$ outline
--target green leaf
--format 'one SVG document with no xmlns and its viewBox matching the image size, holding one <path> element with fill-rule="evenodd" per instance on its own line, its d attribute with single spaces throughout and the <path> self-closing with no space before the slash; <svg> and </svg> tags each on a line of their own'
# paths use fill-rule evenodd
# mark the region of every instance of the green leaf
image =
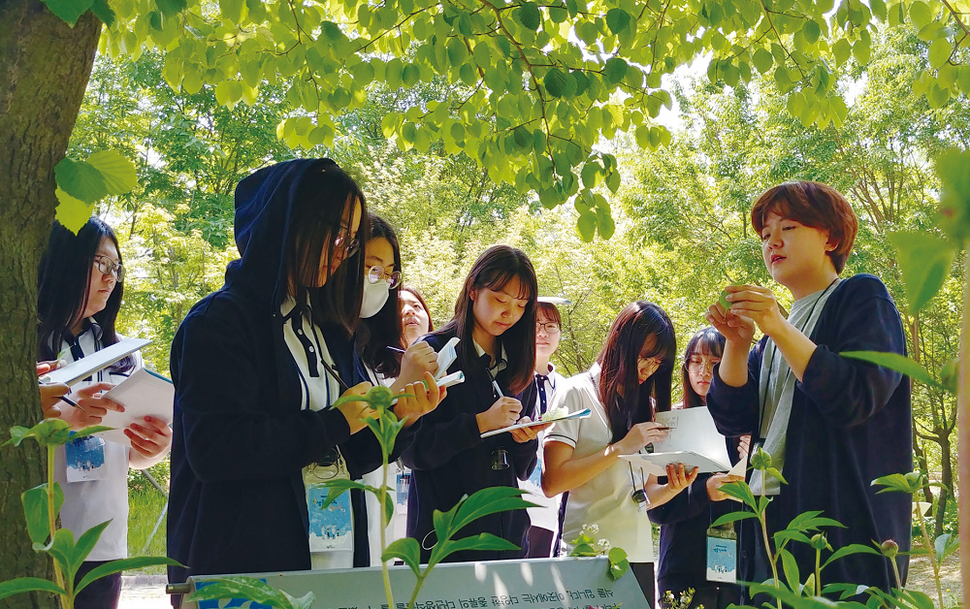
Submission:
<svg viewBox="0 0 970 609">
<path fill-rule="evenodd" d="M 833 54 L 836 60 L 836 63 L 840 65 L 845 63 L 849 59 L 852 50 L 851 43 L 844 38 L 840 38 L 833 46 Z"/>
<path fill-rule="evenodd" d="M 628 69 L 628 65 L 626 61 L 619 57 L 613 57 L 607 61 L 602 72 L 607 83 L 614 85 L 619 83 L 625 78 Z"/>
<path fill-rule="evenodd" d="M 550 95 L 557 98 L 563 97 L 567 87 L 567 75 L 558 68 L 552 67 L 546 74 L 543 79 L 543 84 Z"/>
<path fill-rule="evenodd" d="M 752 512 L 742 512 L 733 512 L 723 515 L 714 521 L 711 525 L 711 527 L 718 527 L 725 524 L 751 518 L 757 518 L 756 514 Z"/>
<path fill-rule="evenodd" d="M 928 56 L 931 68 L 936 69 L 944 65 L 948 60 L 952 52 L 953 48 L 949 40 L 945 38 L 941 38 L 934 41 L 930 47 Z"/>
<path fill-rule="evenodd" d="M 879 494 L 886 492 L 901 492 L 909 494 L 913 494 L 919 491 L 925 484 L 925 478 L 919 470 L 915 470 L 906 474 L 898 473 L 891 474 L 877 478 L 870 483 L 871 486 L 883 486 L 887 487 L 877 492 Z"/>
<path fill-rule="evenodd" d="M 518 550 L 519 546 L 509 541 L 489 533 L 479 533 L 481 534 L 457 540 L 447 540 L 435 546 L 428 563 L 429 567 L 436 565 L 450 555 L 457 552 L 472 550 L 485 551 L 495 551 Z"/>
<path fill-rule="evenodd" d="M 108 195 L 121 195 L 130 192 L 137 184 L 137 177 L 134 164 L 120 152 L 116 150 L 106 150 L 91 154 L 86 161 L 100 171 L 104 180 Z"/>
<path fill-rule="evenodd" d="M 782 561 L 783 571 L 789 587 L 793 590 L 797 590 L 801 581 L 798 566 L 794 556 L 787 550 L 781 548 L 778 552 Z"/>
<path fill-rule="evenodd" d="M 468 56 L 468 51 L 463 41 L 458 38 L 452 38 L 447 45 L 447 50 L 449 61 L 452 67 L 461 67 L 465 62 Z"/>
<path fill-rule="evenodd" d="M 801 32 L 805 39 L 810 44 L 815 44 L 818 40 L 821 34 L 821 30 L 819 24 L 813 20 L 809 19 L 804 24 L 801 29 Z"/>
<path fill-rule="evenodd" d="M 0 582 L 0 599 L 7 598 L 19 594 L 35 591 L 52 593 L 67 596 L 67 591 L 59 587 L 53 582 L 43 579 L 31 577 L 24 577 L 2 582 Z"/>
<path fill-rule="evenodd" d="M 500 486 L 482 489 L 460 502 L 452 524 L 449 528 L 451 533 L 453 534 L 471 522 L 486 515 L 517 509 L 523 509 L 536 506 L 522 497 L 527 492 L 516 488 Z"/>
<path fill-rule="evenodd" d="M 52 13 L 73 27 L 81 15 L 91 7 L 93 0 L 43 0 Z"/>
<path fill-rule="evenodd" d="M 633 22 L 633 17 L 626 11 L 619 8 L 611 8 L 606 15 L 606 20 L 607 26 L 613 34 L 618 35 L 628 30 Z"/>
<path fill-rule="evenodd" d="M 223 18 L 233 24 L 237 23 L 241 20 L 242 12 L 244 5 L 244 0 L 219 0 L 218 2 L 221 14 Z"/>
<path fill-rule="evenodd" d="M 881 556 L 880 552 L 872 547 L 860 544 L 850 544 L 850 545 L 842 547 L 837 550 L 823 563 L 821 568 L 823 569 L 834 561 L 849 555 L 863 553 Z"/>
<path fill-rule="evenodd" d="M 950 269 L 956 249 L 951 243 L 946 240 L 926 232 L 892 232 L 888 237 L 898 253 L 897 259 L 902 272 L 907 298 L 909 302 L 908 311 L 914 314 L 923 308 L 939 291 L 946 279 Z"/>
<path fill-rule="evenodd" d="M 85 203 L 93 203 L 105 197 L 108 193 L 104 178 L 101 172 L 87 161 L 75 161 L 66 157 L 55 166 L 56 185 L 67 194 Z"/>
<path fill-rule="evenodd" d="M 55 188 L 55 194 L 59 202 L 56 212 L 56 219 L 64 226 L 76 234 L 87 222 L 91 217 L 93 213 L 95 203 L 86 203 L 69 195 L 60 188 Z"/>
<path fill-rule="evenodd" d="M 910 16 L 914 24 L 919 28 L 921 28 L 929 23 L 933 18 L 929 6 L 923 2 L 918 0 L 910 6 Z"/>
<path fill-rule="evenodd" d="M 416 539 L 407 537 L 395 541 L 388 545 L 386 549 L 381 556 L 381 562 L 387 562 L 397 558 L 401 559 L 412 571 L 416 576 L 420 577 L 420 548 Z"/>
<path fill-rule="evenodd" d="M 855 351 L 853 352 L 842 352 L 840 356 L 869 362 L 899 372 L 917 381 L 938 389 L 946 389 L 928 371 L 915 361 L 899 354 L 893 353 L 869 351 Z"/>
<path fill-rule="evenodd" d="M 29 537 L 34 544 L 46 544 L 50 537 L 50 531 L 48 509 L 47 485 L 46 483 L 23 492 L 21 496 Z M 54 484 L 54 504 L 55 518 L 59 513 L 64 501 L 64 495 L 59 483 Z"/>
<path fill-rule="evenodd" d="M 300 599 L 296 599 L 284 591 L 278 590 L 256 578 L 243 576 L 231 576 L 210 579 L 199 583 L 195 592 L 186 598 L 186 602 L 197 602 L 203 600 L 244 599 L 278 608 L 284 608 L 293 607 L 294 601 L 309 607 L 308 602 L 315 598 L 312 591 Z"/>
<path fill-rule="evenodd" d="M 759 72 L 764 73 L 768 72 L 774 64 L 774 60 L 770 52 L 764 48 L 759 48 L 752 57 L 752 61 L 755 67 Z"/>
<path fill-rule="evenodd" d="M 72 561 L 67 570 L 70 577 L 74 578 L 78 570 L 95 546 L 105 528 L 110 524 L 110 520 L 93 527 L 83 532 L 77 540 L 74 550 Z"/>
<path fill-rule="evenodd" d="M 577 222 L 577 228 L 581 238 L 584 242 L 588 243 L 592 241 L 596 230 L 596 215 L 590 212 L 585 212 L 579 215 Z"/>
<path fill-rule="evenodd" d="M 115 14 L 108 4 L 106 0 L 93 0 L 90 10 L 107 26 L 110 27 L 114 24 L 115 18 Z"/>
<path fill-rule="evenodd" d="M 165 557 L 153 557 L 141 556 L 117 560 L 101 564 L 86 574 L 78 583 L 75 592 L 78 592 L 88 585 L 92 582 L 105 576 L 124 571 L 140 569 L 156 566 L 186 566 L 173 559 Z"/>
<path fill-rule="evenodd" d="M 541 22 L 541 17 L 538 5 L 533 2 L 524 2 L 520 7 L 513 12 L 514 17 L 521 25 L 530 30 L 535 31 L 539 29 Z"/>
<path fill-rule="evenodd" d="M 753 493 L 746 482 L 740 481 L 738 482 L 730 482 L 723 485 L 718 489 L 726 494 L 739 500 L 753 510 L 757 510 L 757 504 Z"/>
<path fill-rule="evenodd" d="M 942 564 L 947 557 L 959 548 L 959 538 L 955 535 L 948 533 L 944 533 L 936 538 L 934 545 L 936 552 L 938 564 Z"/>
<path fill-rule="evenodd" d="M 156 0 L 156 4 L 161 14 L 167 17 L 173 17 L 187 8 L 187 0 Z"/>
<path fill-rule="evenodd" d="M 362 483 L 346 479 L 338 479 L 329 481 L 323 484 L 328 488 L 327 497 L 321 507 L 321 509 L 325 509 L 332 505 L 343 493 L 350 489 L 368 490 L 370 487 Z"/>
</svg>

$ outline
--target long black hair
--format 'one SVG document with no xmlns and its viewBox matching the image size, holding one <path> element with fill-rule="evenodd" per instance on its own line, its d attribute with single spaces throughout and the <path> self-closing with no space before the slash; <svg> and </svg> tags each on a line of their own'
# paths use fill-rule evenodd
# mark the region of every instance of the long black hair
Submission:
<svg viewBox="0 0 970 609">
<path fill-rule="evenodd" d="M 359 185 L 332 160 L 325 158 L 318 160 L 321 170 L 304 172 L 295 186 L 295 203 L 291 214 L 286 259 L 287 274 L 297 285 L 307 287 L 313 310 L 314 322 L 320 325 L 329 325 L 342 328 L 348 335 L 352 334 L 358 322 L 361 303 L 364 266 L 363 255 L 359 252 L 343 261 L 332 275 L 327 270 L 327 282 L 321 287 L 309 287 L 315 285 L 323 251 L 327 251 L 327 260 L 333 261 L 336 250 L 335 241 L 346 213 L 352 217 L 356 202 L 361 206 L 361 222 L 356 237 L 361 244 L 366 243 L 369 235 L 365 197 Z"/>
<path fill-rule="evenodd" d="M 358 329 L 358 344 L 362 361 L 375 371 L 387 377 L 397 377 L 400 373 L 401 355 L 386 348 L 390 346 L 398 347 L 401 343 L 402 331 L 402 320 L 399 296 L 401 284 L 389 290 L 388 299 L 378 313 L 371 317 L 361 319 L 361 325 Z M 399 241 L 391 225 L 379 216 L 368 214 L 367 221 L 370 234 L 368 242 L 382 237 L 391 244 L 395 271 L 401 271 L 401 261 Z M 363 244 L 364 251 L 361 257 L 366 261 L 366 244 Z"/>
<path fill-rule="evenodd" d="M 671 382 L 676 354 L 676 342 L 673 324 L 662 308 L 652 302 L 638 301 L 626 306 L 619 314 L 611 326 L 604 344 L 597 358 L 600 370 L 597 386 L 599 398 L 609 417 L 613 435 L 612 443 L 623 438 L 636 423 L 652 421 L 654 412 L 653 397 L 656 411 L 668 411 L 671 404 Z M 648 358 L 659 357 L 663 362 L 652 375 L 641 384 L 638 375 L 638 361 L 640 357 Z M 640 353 L 649 337 L 655 338 L 648 353 Z"/>
<path fill-rule="evenodd" d="M 688 343 L 684 353 L 681 367 L 683 378 L 683 407 L 687 408 L 706 405 L 706 396 L 700 396 L 694 390 L 689 379 L 689 367 L 692 356 L 696 354 L 710 355 L 718 358 L 722 357 L 726 338 L 712 326 L 708 326 L 695 333 Z"/>
<path fill-rule="evenodd" d="M 537 281 L 532 263 L 523 251 L 506 245 L 495 245 L 484 251 L 472 266 L 463 288 L 456 302 L 454 317 L 438 333 L 446 333 L 453 330 L 462 341 L 456 346 L 463 369 L 468 373 L 477 357 L 473 341 L 473 333 L 475 326 L 472 293 L 487 289 L 499 291 L 514 279 L 518 279 L 522 291 L 516 298 L 528 300 L 522 318 L 501 335 L 500 340 L 508 355 L 509 389 L 514 394 L 518 394 L 532 381 L 535 362 L 535 331 L 537 304 Z"/>
<path fill-rule="evenodd" d="M 121 262 L 120 246 L 113 230 L 99 218 L 93 217 L 75 234 L 55 220 L 49 239 L 48 247 L 42 257 L 38 273 L 38 360 L 56 360 L 62 341 L 73 339 L 71 328 L 80 321 L 87 305 L 95 257 L 104 240 L 110 240 L 116 247 Z M 116 320 L 123 299 L 124 285 L 123 280 L 118 280 L 103 309 L 92 316 L 100 329 L 100 341 L 102 348 L 117 343 Z M 113 366 L 111 371 L 128 371 L 134 364 L 134 359 L 129 356 Z"/>
</svg>

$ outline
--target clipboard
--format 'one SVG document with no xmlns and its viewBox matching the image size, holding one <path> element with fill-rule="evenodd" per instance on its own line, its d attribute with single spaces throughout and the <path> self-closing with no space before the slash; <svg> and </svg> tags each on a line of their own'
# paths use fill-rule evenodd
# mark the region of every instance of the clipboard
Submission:
<svg viewBox="0 0 970 609">
<path fill-rule="evenodd" d="M 123 381 L 106 393 L 104 397 L 115 401 L 125 407 L 125 412 L 108 411 L 102 420 L 101 425 L 112 427 L 113 429 L 95 434 L 108 440 L 130 446 L 130 441 L 123 431 L 130 425 L 148 416 L 162 420 L 169 424 L 173 421 L 174 399 L 175 395 L 174 386 L 171 380 L 144 368 L 140 368 Z"/>
<path fill-rule="evenodd" d="M 95 373 L 108 367 L 134 352 L 152 343 L 151 339 L 135 338 L 127 338 L 119 342 L 99 350 L 94 353 L 60 368 L 54 370 L 44 375 L 43 382 L 48 383 L 60 383 L 71 386 Z"/>
<path fill-rule="evenodd" d="M 516 424 L 506 427 L 488 431 L 481 434 L 481 438 L 485 439 L 492 436 L 518 429 L 553 423 L 564 420 L 589 418 L 591 415 L 591 409 L 587 408 L 582 410 L 571 413 L 565 416 L 550 420 L 545 420 L 533 421 L 526 423 Z"/>
</svg>

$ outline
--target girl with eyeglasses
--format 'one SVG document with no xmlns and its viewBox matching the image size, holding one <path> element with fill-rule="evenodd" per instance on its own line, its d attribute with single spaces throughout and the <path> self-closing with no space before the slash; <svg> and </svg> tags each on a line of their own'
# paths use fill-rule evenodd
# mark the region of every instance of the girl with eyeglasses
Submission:
<svg viewBox="0 0 970 609">
<path fill-rule="evenodd" d="M 534 401 L 518 399 L 532 381 L 535 360 L 536 278 L 532 264 L 521 250 L 499 244 L 484 251 L 473 265 L 456 302 L 454 318 L 441 329 L 423 338 L 437 350 L 458 336 L 457 358 L 447 372 L 464 371 L 465 381 L 448 389 L 448 395 L 438 408 L 418 421 L 412 441 L 403 456 L 403 463 L 413 470 L 408 500 L 408 536 L 419 540 L 422 563 L 429 559 L 432 548 L 439 542 L 434 531 L 433 512 L 450 510 L 463 497 L 484 488 L 499 486 L 518 487 L 518 481 L 528 479 L 536 463 L 538 426 L 482 438 L 480 434 L 534 418 Z M 479 518 L 462 530 L 462 538 L 487 532 L 511 541 L 521 549 L 509 551 L 460 551 L 445 559 L 452 562 L 526 557 L 528 550 L 529 519 L 525 510 L 511 510 Z"/>
<path fill-rule="evenodd" d="M 645 512 L 647 507 L 665 504 L 695 480 L 697 469 L 687 472 L 682 464 L 668 465 L 666 484 L 618 457 L 638 452 L 648 444 L 666 438 L 666 432 L 653 420 L 655 412 L 670 409 L 671 380 L 676 348 L 674 328 L 667 314 L 656 303 L 633 302 L 622 310 L 612 325 L 594 366 L 589 371 L 569 378 L 557 392 L 552 406 L 573 412 L 590 408 L 594 414 L 589 418 L 560 421 L 553 425 L 543 442 L 544 455 L 542 481 L 543 490 L 548 497 L 567 492 L 562 537 L 568 551 L 570 542 L 579 537 L 585 525 L 598 525 L 598 535 L 614 546 L 622 547 L 628 554 L 631 567 L 650 606 L 654 604 L 654 578 L 651 524 Z"/>
<path fill-rule="evenodd" d="M 556 391 L 564 379 L 556 370 L 550 359 L 559 346 L 561 334 L 561 315 L 556 305 L 540 296 L 537 305 L 536 338 L 536 358 L 534 380 L 532 387 L 536 395 L 535 399 L 538 416 L 545 414 L 551 405 Z M 532 494 L 526 498 L 539 506 L 527 509 L 531 523 L 529 533 L 529 558 L 542 558 L 554 555 L 555 545 L 560 527 L 560 495 L 549 498 L 544 495 L 541 486 L 541 436 L 540 439 L 539 463 L 528 480 L 522 486 Z"/>
<path fill-rule="evenodd" d="M 373 413 L 360 402 L 330 407 L 342 395 L 363 395 L 371 383 L 355 381 L 353 338 L 363 298 L 364 260 L 356 251 L 368 235 L 365 198 L 357 184 L 330 159 L 290 160 L 258 171 L 241 181 L 235 190 L 235 236 L 241 258 L 227 267 L 225 286 L 196 304 L 184 319 L 173 342 L 171 369 L 176 389 L 172 475 L 168 532 L 168 555 L 187 566 L 169 569 L 170 582 L 183 582 L 188 574 L 240 573 L 310 569 L 310 550 L 332 552 L 333 563 L 351 566 L 367 555 L 347 510 L 320 508 L 326 493 L 321 480 L 369 471 L 381 463 L 380 446 L 362 420 Z M 427 388 L 420 382 L 407 388 L 416 397 L 399 400 L 394 410 L 410 423 L 437 403 L 439 393 L 430 374 L 425 377 Z"/>
<path fill-rule="evenodd" d="M 411 383 L 421 380 L 426 372 L 433 375 L 437 370 L 437 354 L 427 342 L 416 342 L 402 352 L 402 311 L 399 305 L 402 272 L 399 242 L 395 232 L 388 222 L 376 215 L 368 214 L 370 235 L 364 247 L 364 267 L 365 275 L 361 322 L 357 332 L 358 374 L 370 383 L 387 385 L 396 393 L 400 393 Z M 406 499 L 409 471 L 398 463 L 397 457 L 407 442 L 407 432 L 398 437 L 388 468 L 388 480 L 395 503 L 395 514 L 386 531 L 386 543 L 406 537 Z M 369 493 L 365 495 L 371 565 L 380 565 L 380 506 L 375 495 Z M 363 476 L 369 486 L 378 487 L 383 483 L 383 474 L 379 469 Z M 443 388 L 440 393 L 442 399 L 446 393 Z"/>
<path fill-rule="evenodd" d="M 682 593 L 690 589 L 694 590 L 689 607 L 694 608 L 701 606 L 711 609 L 725 609 L 729 604 L 740 602 L 740 589 L 735 583 L 708 582 L 707 563 L 707 537 L 710 524 L 722 515 L 736 510 L 736 505 L 723 501 L 729 497 L 720 488 L 724 483 L 741 480 L 725 473 L 705 474 L 698 475 L 687 491 L 679 494 L 667 503 L 649 510 L 648 514 L 652 522 L 661 526 L 657 577 L 659 596 L 662 600 L 668 590 L 678 602 Z M 705 406 L 714 367 L 718 364 L 723 353 L 725 339 L 714 327 L 705 327 L 693 335 L 685 350 L 681 367 L 683 383 L 683 400 L 672 408 L 677 409 Z M 726 439 L 730 455 L 738 455 L 734 459 L 746 457 L 746 444 L 744 454 L 739 454 L 739 438 Z M 734 526 L 730 524 L 724 527 L 725 533 L 734 532 Z"/>
<path fill-rule="evenodd" d="M 75 234 L 55 221 L 46 251 L 41 259 L 38 278 L 38 361 L 62 360 L 69 363 L 116 343 L 123 338 L 116 332 L 115 325 L 123 296 L 125 275 L 117 239 L 111 228 L 100 219 L 93 217 Z M 62 526 L 79 536 L 85 531 L 106 521 L 111 521 L 78 572 L 76 582 L 102 563 L 127 557 L 128 490 L 127 477 L 129 468 L 144 469 L 164 459 L 171 445 L 171 431 L 165 422 L 151 417 L 145 417 L 124 430 L 131 446 L 91 436 L 72 441 L 55 449 L 55 478 L 64 493 L 64 503 L 60 513 Z M 69 423 L 73 431 L 100 424 L 107 411 L 123 410 L 120 405 L 100 396 L 142 366 L 141 356 L 137 353 L 75 385 L 69 397 L 77 406 L 60 399 L 56 406 L 58 416 Z M 83 589 L 76 598 L 74 606 L 82 609 L 118 607 L 121 589 L 121 573 L 96 580 Z"/>
</svg>

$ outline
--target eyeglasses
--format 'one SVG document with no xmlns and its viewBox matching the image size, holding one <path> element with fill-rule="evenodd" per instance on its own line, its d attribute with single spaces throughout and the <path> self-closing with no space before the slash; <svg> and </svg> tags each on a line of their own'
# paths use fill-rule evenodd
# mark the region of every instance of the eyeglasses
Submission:
<svg viewBox="0 0 970 609">
<path fill-rule="evenodd" d="M 349 239 L 349 229 L 346 227 L 342 227 L 334 240 L 334 248 L 338 251 L 343 249 L 344 256 L 348 258 L 356 254 L 360 246 L 360 242 L 358 238 Z"/>
<path fill-rule="evenodd" d="M 377 265 L 370 267 L 367 271 L 366 278 L 370 283 L 375 284 L 382 280 L 387 281 L 390 289 L 394 289 L 400 285 L 402 280 L 402 273 L 399 271 L 388 273 L 383 266 Z"/>
<path fill-rule="evenodd" d="M 703 371 L 707 370 L 712 372 L 714 367 L 718 364 L 720 360 L 700 360 L 696 361 L 692 360 L 688 362 L 688 369 L 695 371 Z"/>
<path fill-rule="evenodd" d="M 663 361 L 662 357 L 648 357 L 638 356 L 638 364 L 641 362 L 645 362 L 648 366 L 652 368 L 657 369 L 662 365 Z"/>
<path fill-rule="evenodd" d="M 554 322 L 540 323 L 536 322 L 536 331 L 537 335 L 540 331 L 544 331 L 548 335 L 555 335 L 560 333 L 561 329 L 560 325 Z"/>
<path fill-rule="evenodd" d="M 96 255 L 94 258 L 94 266 L 104 275 L 112 274 L 119 283 L 124 279 L 125 270 L 122 263 L 114 261 L 103 255 Z"/>
</svg>

